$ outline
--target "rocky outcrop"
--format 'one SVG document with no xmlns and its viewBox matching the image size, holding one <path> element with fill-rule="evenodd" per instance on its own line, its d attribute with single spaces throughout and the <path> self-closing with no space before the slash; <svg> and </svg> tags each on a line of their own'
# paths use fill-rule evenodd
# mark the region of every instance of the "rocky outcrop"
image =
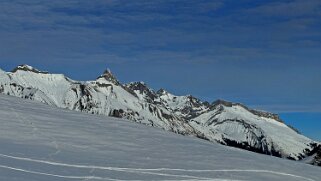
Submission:
<svg viewBox="0 0 321 181">
<path fill-rule="evenodd" d="M 127 89 L 132 91 L 137 95 L 135 96 L 140 97 L 140 99 L 149 103 L 155 103 L 155 101 L 157 98 L 157 94 L 151 89 L 143 82 L 132 82 L 124 85 L 128 88 Z"/>
<path fill-rule="evenodd" d="M 280 122 L 283 123 L 285 122 L 279 117 L 279 115 L 273 113 L 257 110 L 248 108 L 248 107 L 240 103 L 236 103 L 230 102 L 223 100 L 219 99 L 219 100 L 214 101 L 211 106 L 213 108 L 214 106 L 214 108 L 218 105 L 223 105 L 227 107 L 238 106 L 242 107 L 248 111 L 260 117 L 270 118 Z"/>
<path fill-rule="evenodd" d="M 16 72 L 19 70 L 26 71 L 34 72 L 35 73 L 47 74 L 50 72 L 45 71 L 41 71 L 31 66 L 24 64 L 25 65 L 20 65 L 13 69 L 11 72 L 15 73 Z"/>
<path fill-rule="evenodd" d="M 311 157 L 312 157 L 312 162 L 311 160 L 310 164 L 318 166 L 321 166 L 321 144 L 319 143 L 312 143 L 312 149 L 310 150 L 306 150 L 307 155 Z"/>
</svg>

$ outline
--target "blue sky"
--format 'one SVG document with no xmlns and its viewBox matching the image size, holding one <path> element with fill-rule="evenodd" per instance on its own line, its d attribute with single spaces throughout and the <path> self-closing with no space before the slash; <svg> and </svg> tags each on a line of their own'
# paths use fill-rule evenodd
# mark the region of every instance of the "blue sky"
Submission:
<svg viewBox="0 0 321 181">
<path fill-rule="evenodd" d="M 95 78 L 108 66 L 122 82 L 126 82 L 142 80 L 155 89 L 163 87 L 178 95 L 192 94 L 210 102 L 218 98 L 244 103 L 252 107 L 285 114 L 285 120 L 295 124 L 300 120 L 310 119 L 310 123 L 296 124 L 307 133 L 316 132 L 310 136 L 321 139 L 320 112 L 321 114 L 321 0 L 285 0 L 281 1 L 265 0 L 216 0 L 211 1 L 201 0 L 143 0 L 87 0 L 54 0 L 1 0 L 0 5 L 0 67 L 5 70 L 10 70 L 18 64 L 28 64 L 52 72 L 63 73 L 74 79 L 86 80 Z"/>
</svg>

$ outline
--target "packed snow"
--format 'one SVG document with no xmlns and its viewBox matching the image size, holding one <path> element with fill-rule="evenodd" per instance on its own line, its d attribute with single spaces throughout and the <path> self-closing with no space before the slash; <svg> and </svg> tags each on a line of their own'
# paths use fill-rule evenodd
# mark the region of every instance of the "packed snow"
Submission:
<svg viewBox="0 0 321 181">
<path fill-rule="evenodd" d="M 321 177 L 321 168 L 298 162 L 280 159 L 270 156 L 253 153 L 190 137 L 180 135 L 120 119 L 77 112 L 45 105 L 28 100 L 24 100 L 0 94 L 0 120 L 1 124 L 0 131 L 0 180 L 11 181 L 92 180 L 215 180 L 219 181 L 244 180 L 259 180 L 266 181 L 270 180 L 297 181 L 318 181 Z"/>
</svg>

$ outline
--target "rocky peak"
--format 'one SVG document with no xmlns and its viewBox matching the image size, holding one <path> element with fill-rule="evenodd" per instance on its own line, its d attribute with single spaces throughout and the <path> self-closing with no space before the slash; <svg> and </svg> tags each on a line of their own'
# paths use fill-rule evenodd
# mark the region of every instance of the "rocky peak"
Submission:
<svg viewBox="0 0 321 181">
<path fill-rule="evenodd" d="M 103 78 L 108 81 L 114 83 L 116 85 L 120 85 L 120 83 L 117 79 L 112 73 L 110 70 L 111 69 L 106 69 L 101 76 L 98 77 L 98 79 Z"/>
<path fill-rule="evenodd" d="M 227 107 L 231 107 L 237 103 L 234 103 L 220 99 L 219 99 L 215 101 L 211 104 L 213 108 L 214 107 L 215 107 L 219 105 L 223 105 Z"/>
<path fill-rule="evenodd" d="M 31 72 L 36 73 L 48 74 L 48 72 L 46 71 L 41 71 L 29 65 L 25 64 L 21 65 L 20 65 L 15 68 L 10 72 L 14 73 L 17 72 L 19 70 Z"/>
<path fill-rule="evenodd" d="M 142 92 L 145 90 L 149 89 L 146 84 L 147 83 L 145 83 L 141 81 L 137 82 L 131 82 L 125 85 L 128 87 L 134 90 L 140 90 Z"/>
<path fill-rule="evenodd" d="M 157 94 L 161 96 L 161 95 L 165 95 L 169 94 L 169 92 L 162 88 L 158 90 L 157 93 Z"/>
<path fill-rule="evenodd" d="M 187 95 L 186 97 L 189 101 L 190 102 L 194 104 L 196 103 L 197 104 L 202 103 L 202 101 L 195 97 L 191 95 Z"/>
<path fill-rule="evenodd" d="M 151 89 L 148 87 L 146 83 L 139 81 L 141 82 L 132 82 L 128 84 L 127 84 L 124 86 L 131 90 L 135 92 L 136 92 L 136 94 L 144 95 L 145 96 L 144 98 L 149 102 L 153 102 L 157 97 L 156 93 Z"/>
<path fill-rule="evenodd" d="M 190 104 L 188 105 L 192 108 L 199 108 L 203 107 L 203 109 L 207 109 L 209 106 L 208 102 L 203 102 L 199 99 L 191 95 L 186 95 L 188 96 L 184 96 L 187 98 L 187 102 L 185 103 Z"/>
<path fill-rule="evenodd" d="M 155 94 L 153 90 L 148 87 L 146 83 L 142 82 L 132 82 L 125 85 L 125 86 L 131 89 L 136 91 L 137 89 L 140 93 L 153 92 Z"/>
</svg>

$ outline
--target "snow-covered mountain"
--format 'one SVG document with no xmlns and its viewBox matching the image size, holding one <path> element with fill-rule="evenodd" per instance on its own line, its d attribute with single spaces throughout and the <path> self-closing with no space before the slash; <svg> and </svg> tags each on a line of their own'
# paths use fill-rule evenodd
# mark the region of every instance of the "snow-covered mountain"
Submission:
<svg viewBox="0 0 321 181">
<path fill-rule="evenodd" d="M 276 115 L 269 113 L 251 110 L 243 105 L 239 104 L 222 101 L 215 101 L 212 105 L 209 111 L 197 117 L 190 120 L 190 125 L 205 134 L 209 140 L 219 142 L 226 145 L 230 145 L 241 148 L 261 153 L 298 160 L 302 159 L 306 156 L 305 152 L 311 152 L 313 149 L 313 141 L 297 132 L 283 123 Z"/>
<path fill-rule="evenodd" d="M 28 99 L 35 100 L 62 108 L 86 112 L 94 114 L 101 114 L 116 117 L 124 118 L 145 124 L 182 134 L 193 134 L 193 128 L 182 119 L 161 106 L 156 105 L 140 100 L 135 93 L 131 91 L 124 86 L 114 77 L 110 71 L 106 71 L 94 81 L 81 82 L 72 80 L 60 74 L 51 74 L 42 72 L 28 65 L 22 65 L 14 69 L 14 71 L 8 73 L 1 71 L 0 74 L 0 92 L 6 94 Z"/>
<path fill-rule="evenodd" d="M 307 162 L 318 165 L 320 157 L 320 147 L 318 143 L 300 134 L 296 131 L 283 123 L 283 121 L 275 114 L 250 109 L 243 105 L 219 100 L 212 103 L 204 102 L 190 95 L 184 96 L 176 96 L 163 89 L 155 91 L 142 82 L 135 82 L 123 85 L 117 79 L 108 69 L 94 81 L 76 81 L 59 74 L 51 74 L 47 72 L 38 70 L 28 65 L 20 65 L 11 72 L 5 72 L 0 70 L 0 93 L 38 101 L 51 105 L 72 110 L 123 118 L 144 124 L 185 135 L 189 135 L 226 145 L 275 156 L 297 160 L 301 160 L 310 159 Z"/>
</svg>

